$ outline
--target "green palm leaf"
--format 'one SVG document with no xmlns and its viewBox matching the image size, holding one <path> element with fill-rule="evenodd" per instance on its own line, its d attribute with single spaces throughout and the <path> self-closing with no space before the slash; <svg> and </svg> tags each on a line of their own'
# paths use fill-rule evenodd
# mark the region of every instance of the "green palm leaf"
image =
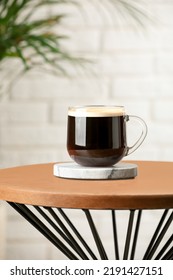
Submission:
<svg viewBox="0 0 173 280">
<path fill-rule="evenodd" d="M 35 64 L 32 60 L 40 58 L 43 64 L 48 64 L 54 67 L 59 67 L 58 60 L 62 61 L 65 60 L 72 64 L 76 63 L 80 64 L 87 61 L 79 57 L 75 57 L 65 50 L 62 46 L 62 41 L 68 37 L 51 32 L 51 28 L 62 24 L 62 20 L 66 15 L 59 13 L 53 16 L 46 15 L 39 19 L 33 19 L 32 15 L 36 12 L 39 12 L 40 8 L 50 6 L 60 5 L 61 4 L 66 5 L 70 4 L 85 8 L 82 4 L 82 1 L 72 0 L 0 0 L 0 62 L 7 58 L 18 58 L 24 66 L 25 71 L 32 69 Z M 114 11 L 118 11 L 127 18 L 128 17 L 140 25 L 143 25 L 144 21 L 147 17 L 146 14 L 139 4 L 142 1 L 132 0 L 96 0 L 92 3 L 99 3 L 96 5 L 104 5 L 110 12 Z M 112 16 L 116 16 L 114 12 Z M 91 2 L 93 0 L 87 0 Z M 64 69 L 62 71 L 64 74 Z"/>
</svg>

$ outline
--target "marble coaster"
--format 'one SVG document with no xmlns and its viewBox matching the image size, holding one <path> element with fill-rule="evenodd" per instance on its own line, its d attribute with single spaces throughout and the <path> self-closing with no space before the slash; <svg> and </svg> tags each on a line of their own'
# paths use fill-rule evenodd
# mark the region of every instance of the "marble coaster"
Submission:
<svg viewBox="0 0 173 280">
<path fill-rule="evenodd" d="M 79 165 L 72 162 L 69 162 L 65 163 L 58 163 L 54 164 L 53 170 L 53 174 L 58 177 L 72 179 L 81 179 L 86 180 L 84 179 L 98 180 L 127 179 L 133 178 L 137 176 L 137 165 L 128 163 L 121 162 L 113 166 L 109 167 L 84 167 Z"/>
</svg>

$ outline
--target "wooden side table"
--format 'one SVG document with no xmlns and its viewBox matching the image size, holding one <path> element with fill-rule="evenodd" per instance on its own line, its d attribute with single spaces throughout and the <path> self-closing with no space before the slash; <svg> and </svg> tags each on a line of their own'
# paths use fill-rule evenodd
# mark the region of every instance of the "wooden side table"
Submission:
<svg viewBox="0 0 173 280">
<path fill-rule="evenodd" d="M 146 210 L 163 209 L 163 213 L 150 241 L 146 246 L 146 251 L 144 252 L 143 259 L 173 259 L 173 222 L 173 163 L 167 162 L 129 161 L 138 165 L 138 175 L 135 179 L 117 180 L 80 180 L 64 179 L 53 176 L 53 164 L 43 164 L 24 166 L 0 170 L 0 199 L 6 201 L 19 213 L 70 259 L 108 259 L 107 253 L 91 214 L 91 209 L 104 210 L 111 212 L 111 217 L 113 237 L 112 242 L 115 254 L 115 259 L 120 259 L 120 251 L 117 232 L 117 227 L 116 210 L 129 210 L 129 216 L 125 241 L 122 257 L 124 259 L 134 259 L 136 248 L 138 244 L 138 235 L 142 218 L 142 212 Z M 76 228 L 64 210 L 65 208 L 76 209 L 82 209 L 92 233 L 96 246 L 97 252 L 93 251 L 82 236 L 79 229 Z M 165 235 L 170 227 L 172 233 L 160 249 L 160 244 L 163 243 Z"/>
</svg>

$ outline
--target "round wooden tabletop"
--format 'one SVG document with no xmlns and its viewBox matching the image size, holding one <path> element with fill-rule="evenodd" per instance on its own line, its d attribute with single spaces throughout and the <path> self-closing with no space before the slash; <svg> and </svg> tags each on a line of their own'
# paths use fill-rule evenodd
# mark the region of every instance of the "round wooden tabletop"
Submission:
<svg viewBox="0 0 173 280">
<path fill-rule="evenodd" d="M 134 179 L 118 180 L 84 180 L 64 179 L 53 176 L 53 163 L 45 164 L 32 165 L 3 169 L 0 170 L 0 200 L 32 205 L 68 208 L 93 209 L 150 209 L 173 208 L 173 162 L 129 161 L 129 163 L 134 163 L 138 165 L 138 175 Z"/>
</svg>

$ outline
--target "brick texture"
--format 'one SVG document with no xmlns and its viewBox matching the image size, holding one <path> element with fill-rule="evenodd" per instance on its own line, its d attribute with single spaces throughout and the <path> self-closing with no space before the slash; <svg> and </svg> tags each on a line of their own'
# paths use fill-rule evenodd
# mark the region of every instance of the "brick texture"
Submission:
<svg viewBox="0 0 173 280">
<path fill-rule="evenodd" d="M 76 7 L 61 7 L 62 11 L 70 13 L 64 21 L 64 26 L 61 31 L 69 35 L 71 39 L 64 42 L 66 48 L 68 48 L 74 53 L 78 52 L 86 58 L 92 58 L 94 62 L 83 69 L 76 70 L 69 68 L 72 75 L 68 78 L 33 72 L 27 74 L 15 83 L 8 94 L 2 97 L 0 103 L 0 168 L 20 165 L 47 162 L 69 160 L 66 148 L 66 131 L 67 109 L 70 105 L 93 104 L 112 104 L 125 105 L 128 114 L 139 115 L 148 123 L 148 135 L 146 141 L 134 154 L 130 155 L 127 159 L 173 161 L 173 109 L 173 82 L 172 78 L 173 72 L 173 2 L 168 0 L 146 1 L 146 11 L 154 16 L 153 23 L 146 22 L 146 28 L 135 27 L 125 20 L 121 22 L 121 17 L 114 21 L 106 10 L 92 5 L 90 1 L 85 0 L 83 4 L 86 8 L 86 12 L 79 11 Z M 38 234 L 32 231 L 31 227 L 21 222 L 16 214 L 7 207 L 8 214 L 6 232 L 6 259 L 21 258 L 29 259 L 64 258 Z M 108 248 L 112 247 L 109 243 L 110 236 L 109 231 L 105 231 L 103 224 L 96 215 L 95 219 L 97 224 L 108 243 Z M 17 231 L 13 235 L 11 229 L 16 227 Z M 78 215 L 74 214 L 74 218 L 79 221 Z M 152 217 L 148 216 L 149 222 L 152 223 Z"/>
</svg>

